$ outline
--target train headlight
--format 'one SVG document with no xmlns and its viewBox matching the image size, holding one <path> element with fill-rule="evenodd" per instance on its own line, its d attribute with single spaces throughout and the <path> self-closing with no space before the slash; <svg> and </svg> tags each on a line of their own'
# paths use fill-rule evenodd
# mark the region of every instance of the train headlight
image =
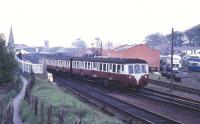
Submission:
<svg viewBox="0 0 200 124">
<path fill-rule="evenodd" d="M 132 78 L 132 76 L 129 76 L 129 78 Z"/>
<path fill-rule="evenodd" d="M 144 77 L 145 78 L 147 78 L 146 74 Z"/>
</svg>

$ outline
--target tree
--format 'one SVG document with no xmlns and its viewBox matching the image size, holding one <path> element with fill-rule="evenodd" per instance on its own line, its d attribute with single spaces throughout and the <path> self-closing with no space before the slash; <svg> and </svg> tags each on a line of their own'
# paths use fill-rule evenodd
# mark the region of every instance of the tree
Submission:
<svg viewBox="0 0 200 124">
<path fill-rule="evenodd" d="M 178 46 L 181 47 L 183 43 L 184 44 L 186 42 L 188 42 L 186 37 L 184 33 L 177 31 L 175 32 L 174 33 L 174 46 Z M 167 34 L 167 38 L 170 42 L 171 40 L 172 35 L 170 33 L 168 36 Z"/>
<path fill-rule="evenodd" d="M 113 45 L 113 43 L 109 41 L 105 44 L 105 48 L 108 49 L 112 49 Z"/>
<path fill-rule="evenodd" d="M 15 60 L 15 55 L 12 49 L 8 49 L 5 45 L 6 42 L 3 34 L 0 34 L 0 61 L 1 59 L 0 64 L 0 83 L 9 83 L 13 81 L 14 79 L 14 75 L 15 69 L 17 65 L 16 61 Z"/>
<path fill-rule="evenodd" d="M 168 41 L 164 35 L 160 33 L 156 33 L 149 35 L 146 37 L 145 38 L 146 44 L 149 46 L 159 46 L 164 43 L 165 45 L 165 43 L 168 44 L 167 41 L 168 43 Z"/>
<path fill-rule="evenodd" d="M 72 43 L 72 47 L 73 46 L 76 48 L 86 48 L 87 46 L 85 42 L 86 41 L 84 41 L 79 38 L 78 38 Z"/>
<path fill-rule="evenodd" d="M 101 39 L 98 37 L 96 37 L 95 40 L 95 48 L 99 48 L 99 50 L 102 46 L 102 42 L 103 43 Z"/>
</svg>

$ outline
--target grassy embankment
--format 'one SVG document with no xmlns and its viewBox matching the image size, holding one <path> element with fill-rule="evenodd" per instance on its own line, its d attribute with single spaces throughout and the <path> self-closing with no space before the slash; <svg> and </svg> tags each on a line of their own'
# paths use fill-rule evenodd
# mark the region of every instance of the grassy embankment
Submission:
<svg viewBox="0 0 200 124">
<path fill-rule="evenodd" d="M 23 85 L 22 84 L 20 80 L 18 80 L 18 88 L 16 90 L 12 90 L 12 91 L 7 93 L 3 95 L 0 95 L 0 116 L 2 116 L 4 110 L 7 106 L 11 98 L 14 98 L 20 91 Z M 0 124 L 2 120 L 1 119 L 0 117 Z M 17 77 L 16 78 L 17 80 Z"/>
<path fill-rule="evenodd" d="M 81 111 L 84 113 L 84 117 L 82 119 L 82 123 L 85 124 L 121 124 L 122 122 L 113 117 L 111 117 L 95 109 L 84 103 L 79 100 L 74 96 L 66 93 L 61 90 L 56 86 L 49 83 L 45 80 L 37 77 L 35 85 L 32 90 L 32 95 L 40 97 L 38 98 L 44 102 L 44 103 L 49 104 L 56 106 L 60 106 L 60 105 L 64 106 L 68 106 L 69 108 L 68 113 L 67 111 L 67 116 L 65 116 L 65 123 L 70 124 L 72 124 L 76 121 L 74 120 L 78 120 L 77 111 Z M 38 120 L 40 120 L 36 117 L 35 119 L 33 112 L 26 102 L 24 101 L 22 105 L 23 106 L 22 111 L 22 116 L 26 122 L 33 124 L 39 123 Z M 54 116 L 54 123 L 56 123 L 59 121 L 55 122 L 55 120 L 56 120 Z"/>
</svg>

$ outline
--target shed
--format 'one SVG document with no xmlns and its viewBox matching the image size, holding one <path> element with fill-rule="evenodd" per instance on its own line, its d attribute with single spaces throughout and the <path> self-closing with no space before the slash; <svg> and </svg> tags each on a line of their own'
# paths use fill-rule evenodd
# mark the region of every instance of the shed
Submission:
<svg viewBox="0 0 200 124">
<path fill-rule="evenodd" d="M 149 47 L 148 46 L 143 44 L 138 44 L 140 45 L 125 45 L 114 49 L 109 52 L 108 51 L 108 50 L 102 52 L 103 56 L 115 57 L 122 58 L 136 58 L 145 60 L 148 63 L 150 71 L 159 71 L 160 63 L 160 51 Z"/>
</svg>

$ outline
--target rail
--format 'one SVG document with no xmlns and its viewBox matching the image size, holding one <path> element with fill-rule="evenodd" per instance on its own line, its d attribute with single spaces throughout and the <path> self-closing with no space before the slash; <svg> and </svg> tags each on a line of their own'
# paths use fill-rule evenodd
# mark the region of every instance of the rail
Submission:
<svg viewBox="0 0 200 124">
<path fill-rule="evenodd" d="M 173 84 L 173 88 L 176 90 L 182 91 L 194 94 L 196 94 L 200 95 L 200 90 L 198 89 L 196 89 L 192 88 L 179 85 L 175 84 Z M 161 86 L 169 88 L 172 86 L 170 85 L 172 84 L 161 81 L 150 79 L 149 78 L 149 83 L 150 83 Z"/>
<path fill-rule="evenodd" d="M 87 87 L 83 86 L 85 85 L 79 84 L 77 86 L 77 83 L 73 81 L 73 82 L 70 81 L 66 82 L 65 79 L 59 78 L 57 77 L 56 79 L 57 83 L 62 83 L 63 87 L 69 87 L 79 92 L 80 93 L 90 97 L 99 101 L 107 106 L 109 106 L 118 110 L 133 117 L 143 121 L 147 123 L 154 124 L 165 124 L 163 123 L 174 124 L 174 123 L 176 124 L 181 123 L 176 121 L 175 121 L 157 113 L 155 113 L 153 112 L 128 103 L 115 98 L 110 96 L 106 94 L 91 88 Z"/>
<path fill-rule="evenodd" d="M 143 88 L 145 89 L 141 89 L 140 92 L 135 93 L 138 95 L 139 95 L 153 99 L 159 100 L 165 102 L 176 105 L 186 108 L 193 109 L 191 110 L 199 111 L 200 113 L 200 102 L 198 101 L 193 100 L 178 96 L 171 94 L 166 93 L 151 89 L 147 88 Z"/>
</svg>

